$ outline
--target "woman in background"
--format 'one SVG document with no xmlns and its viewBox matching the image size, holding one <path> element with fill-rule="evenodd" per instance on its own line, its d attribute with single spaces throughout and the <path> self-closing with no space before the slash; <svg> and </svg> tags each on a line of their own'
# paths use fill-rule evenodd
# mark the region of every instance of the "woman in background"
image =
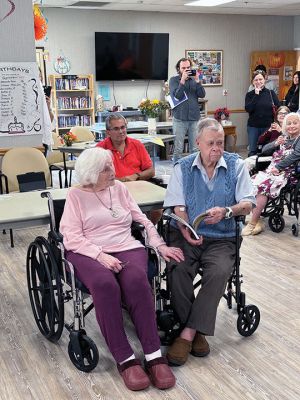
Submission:
<svg viewBox="0 0 300 400">
<path fill-rule="evenodd" d="M 291 87 L 285 97 L 285 105 L 289 108 L 291 112 L 297 112 L 299 108 L 299 89 L 300 75 L 300 71 L 296 71 L 293 76 L 293 82 Z"/>
<path fill-rule="evenodd" d="M 252 82 L 254 89 L 246 94 L 245 101 L 245 108 L 249 115 L 247 126 L 249 149 L 248 157 L 257 154 L 257 143 L 260 136 L 262 134 L 268 129 L 274 120 L 274 107 L 279 107 L 280 103 L 278 98 L 274 91 L 270 90 L 265 87 L 265 72 L 260 70 L 253 72 L 252 78 Z"/>
</svg>

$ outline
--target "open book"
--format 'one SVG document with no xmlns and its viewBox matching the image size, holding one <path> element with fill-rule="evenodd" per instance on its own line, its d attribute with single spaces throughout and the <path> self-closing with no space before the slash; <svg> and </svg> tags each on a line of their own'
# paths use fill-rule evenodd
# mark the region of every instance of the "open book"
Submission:
<svg viewBox="0 0 300 400">
<path fill-rule="evenodd" d="M 192 226 L 183 219 L 175 214 L 174 213 L 170 213 L 169 216 L 170 217 L 179 222 L 188 228 L 193 234 L 196 239 L 199 239 L 199 237 L 196 231 L 197 231 L 198 227 L 208 214 L 209 213 L 203 213 L 198 215 L 194 220 L 192 224 Z"/>
</svg>

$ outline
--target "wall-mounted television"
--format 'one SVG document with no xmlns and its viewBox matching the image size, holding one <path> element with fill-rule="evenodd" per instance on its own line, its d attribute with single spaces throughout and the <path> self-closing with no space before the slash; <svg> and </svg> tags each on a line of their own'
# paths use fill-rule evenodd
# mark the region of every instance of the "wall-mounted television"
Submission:
<svg viewBox="0 0 300 400">
<path fill-rule="evenodd" d="M 95 32 L 95 39 L 96 81 L 143 80 L 168 80 L 169 35 L 166 33 L 135 33 L 113 32 Z"/>
</svg>

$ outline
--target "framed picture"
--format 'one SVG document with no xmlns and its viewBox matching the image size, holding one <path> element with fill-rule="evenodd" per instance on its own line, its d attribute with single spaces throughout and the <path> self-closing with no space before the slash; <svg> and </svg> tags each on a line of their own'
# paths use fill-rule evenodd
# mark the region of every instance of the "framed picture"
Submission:
<svg viewBox="0 0 300 400">
<path fill-rule="evenodd" d="M 200 74 L 200 79 L 204 87 L 205 86 L 222 86 L 223 70 L 223 50 L 185 50 L 185 57 L 190 59 L 192 62 L 192 67 L 197 68 Z"/>
<path fill-rule="evenodd" d="M 42 83 L 43 85 L 47 85 L 46 65 L 45 63 L 44 54 L 44 47 L 36 47 L 36 61 L 41 71 L 42 75 Z"/>
</svg>

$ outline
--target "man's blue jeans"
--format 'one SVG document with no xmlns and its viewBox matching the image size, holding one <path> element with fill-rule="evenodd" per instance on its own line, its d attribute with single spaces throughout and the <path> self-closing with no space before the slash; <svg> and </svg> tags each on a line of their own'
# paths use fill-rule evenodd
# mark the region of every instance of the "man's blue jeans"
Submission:
<svg viewBox="0 0 300 400">
<path fill-rule="evenodd" d="M 256 155 L 257 153 L 257 143 L 260 136 L 262 134 L 267 130 L 269 129 L 269 127 L 259 128 L 248 126 L 247 127 L 248 139 L 249 149 L 248 156 Z"/>
<path fill-rule="evenodd" d="M 185 121 L 179 120 L 173 117 L 173 133 L 176 137 L 175 136 L 174 148 L 173 159 L 173 163 L 177 162 L 182 156 L 183 151 L 184 147 L 184 141 L 186 134 L 188 135 L 189 149 L 189 153 L 193 153 L 197 151 L 196 141 L 197 131 L 197 125 L 198 121 Z"/>
</svg>

